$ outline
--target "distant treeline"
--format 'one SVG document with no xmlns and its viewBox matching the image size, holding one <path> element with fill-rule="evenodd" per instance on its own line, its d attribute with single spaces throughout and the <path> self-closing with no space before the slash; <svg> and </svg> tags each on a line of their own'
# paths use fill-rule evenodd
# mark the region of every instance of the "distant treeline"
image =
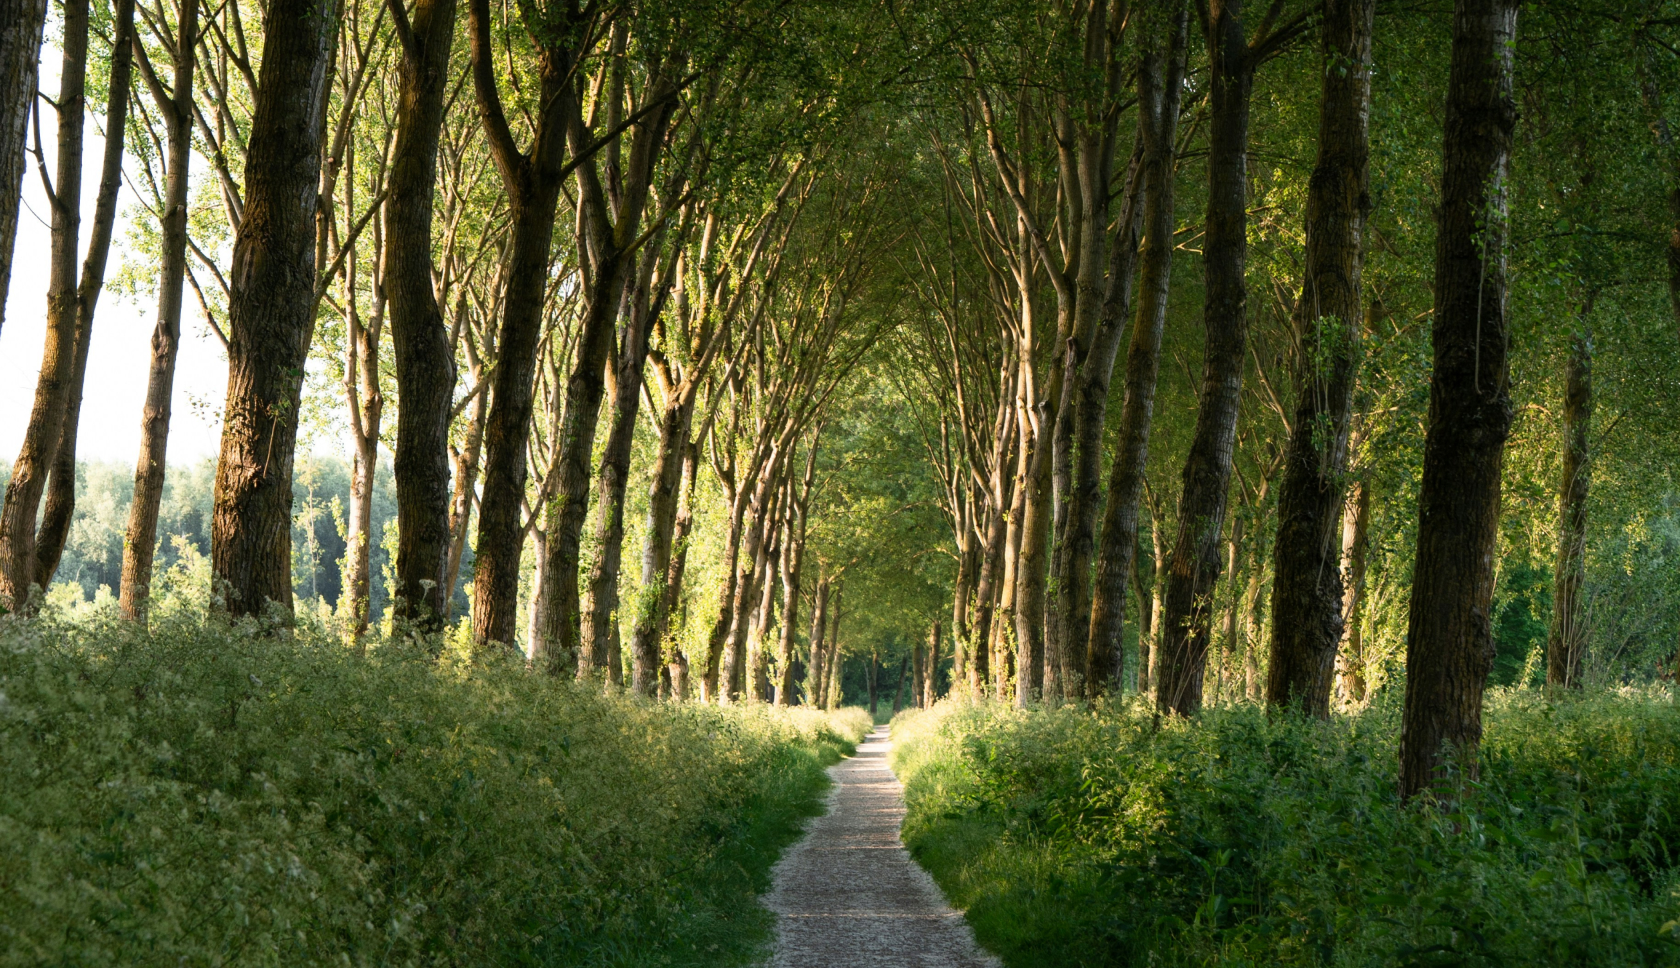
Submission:
<svg viewBox="0 0 1680 968">
<path fill-rule="evenodd" d="M 333 457 L 299 457 L 293 485 L 292 573 L 294 593 L 302 600 L 317 601 L 336 611 L 343 591 L 347 509 L 351 483 L 350 463 Z M 104 589 L 114 596 L 120 586 L 124 533 L 134 489 L 133 467 L 114 461 L 79 461 L 76 466 L 76 502 L 73 520 L 54 586 L 78 585 L 85 600 L 93 600 Z M 209 555 L 215 472 L 215 459 L 171 466 L 166 474 L 158 528 L 157 571 L 176 567 L 185 552 Z M 373 489 L 370 559 L 370 616 L 382 618 L 390 601 L 390 571 L 394 553 L 396 506 L 389 460 L 380 462 Z M 453 604 L 456 615 L 464 613 L 468 603 L 458 581 Z M 470 582 L 472 550 L 464 550 L 463 575 Z M 10 481 L 11 464 L 0 464 L 0 488 Z"/>
</svg>

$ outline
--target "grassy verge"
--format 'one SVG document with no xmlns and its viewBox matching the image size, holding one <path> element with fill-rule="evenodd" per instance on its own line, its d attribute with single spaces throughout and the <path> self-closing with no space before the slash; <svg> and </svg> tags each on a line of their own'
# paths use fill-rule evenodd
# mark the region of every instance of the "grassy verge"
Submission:
<svg viewBox="0 0 1680 968">
<path fill-rule="evenodd" d="M 1325 724 L 1243 708 L 1212 710 L 1190 723 L 1160 723 L 1139 707 L 1021 712 L 991 704 L 949 703 L 896 720 L 894 765 L 907 789 L 906 843 L 973 925 L 980 941 L 1013 968 L 1102 965 L 1640 966 L 1680 964 L 1676 919 L 1680 918 L 1680 712 L 1668 690 L 1553 698 L 1529 691 L 1490 697 L 1479 777 L 1451 806 L 1401 805 L 1394 792 L 1398 711 L 1387 706 Z"/>
<path fill-rule="evenodd" d="M 266 634 L 165 615 L 150 636 L 97 614 L 73 622 L 0 623 L 0 965 L 729 965 L 749 962 L 768 937 L 772 919 L 755 902 L 777 853 L 820 806 L 827 766 L 867 731 L 867 715 L 650 703 L 550 680 L 515 667 L 439 666 L 402 644 L 374 644 L 363 658 L 314 633 Z"/>
</svg>

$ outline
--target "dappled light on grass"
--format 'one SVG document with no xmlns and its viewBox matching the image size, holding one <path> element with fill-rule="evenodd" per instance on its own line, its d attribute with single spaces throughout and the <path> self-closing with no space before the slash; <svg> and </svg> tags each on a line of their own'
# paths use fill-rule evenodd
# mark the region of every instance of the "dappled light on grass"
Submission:
<svg viewBox="0 0 1680 968">
<path fill-rule="evenodd" d="M 1680 917 L 1680 879 L 1673 870 L 1680 847 L 1680 711 L 1667 688 L 1557 698 L 1538 691 L 1498 691 L 1489 696 L 1480 777 L 1453 805 L 1401 805 L 1396 792 L 1398 709 L 1382 701 L 1361 715 L 1323 723 L 1242 706 L 1213 709 L 1190 721 L 1161 721 L 1133 702 L 1101 709 L 1024 712 L 991 704 L 949 703 L 895 720 L 895 767 L 907 785 L 906 843 L 975 926 L 979 940 L 1015 966 L 1112 965 L 1680 965 L 1674 921 Z"/>
</svg>

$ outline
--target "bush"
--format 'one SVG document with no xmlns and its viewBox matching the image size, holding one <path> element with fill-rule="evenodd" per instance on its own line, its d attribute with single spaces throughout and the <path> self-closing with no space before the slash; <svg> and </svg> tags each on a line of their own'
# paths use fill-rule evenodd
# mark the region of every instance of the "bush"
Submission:
<svg viewBox="0 0 1680 968">
<path fill-rule="evenodd" d="M 710 964 L 743 962 L 761 948 L 773 920 L 754 902 L 777 852 L 819 806 L 824 766 L 863 734 L 864 723 L 811 711 L 651 703 L 528 674 L 519 664 L 440 665 L 401 643 L 377 642 L 360 658 L 323 633 L 232 627 L 165 610 L 147 635 L 100 611 L 81 610 L 73 622 L 47 617 L 0 622 L 0 959 L 0 965 Z"/>
<path fill-rule="evenodd" d="M 1025 713 L 994 704 L 947 703 L 895 722 L 895 765 L 907 788 L 906 841 L 975 926 L 979 939 L 1014 965 L 1679 965 L 1676 851 L 1680 851 L 1680 712 L 1667 689 L 1559 697 L 1531 691 L 1500 691 L 1490 696 L 1478 783 L 1461 785 L 1455 803 L 1401 804 L 1395 792 L 1398 710 L 1388 705 L 1326 723 L 1239 706 L 1211 710 L 1191 721 L 1161 722 L 1140 705 Z"/>
</svg>

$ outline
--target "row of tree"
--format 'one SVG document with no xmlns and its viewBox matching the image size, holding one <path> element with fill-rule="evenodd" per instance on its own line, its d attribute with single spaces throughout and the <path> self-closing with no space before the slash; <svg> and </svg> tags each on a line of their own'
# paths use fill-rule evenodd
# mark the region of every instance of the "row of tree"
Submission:
<svg viewBox="0 0 1680 968">
<path fill-rule="evenodd" d="M 1405 790 L 1427 786 L 1445 747 L 1472 745 L 1502 620 L 1495 593 L 1517 530 L 1552 541 L 1548 679 L 1578 685 L 1592 628 L 1588 489 L 1597 452 L 1619 446 L 1622 521 L 1667 519 L 1663 368 L 1680 321 L 1680 155 L 1670 131 L 1680 16 L 1616 0 L 1518 15 L 1514 0 L 1457 0 L 1452 10 L 1381 10 L 1373 0 L 1197 0 L 879 4 L 568 2 L 494 9 L 484 0 L 275 0 L 267 5 L 61 1 L 59 94 L 34 96 L 46 5 L 27 3 L 0 35 L 5 224 L 13 226 L 25 153 L 34 154 L 52 204 L 53 242 L 45 355 L 33 413 L 0 510 L 0 595 L 19 609 L 52 580 L 75 511 L 75 440 L 94 316 L 126 178 L 132 196 L 123 280 L 153 286 L 158 318 L 119 585 L 123 615 L 144 622 L 158 547 L 175 364 L 186 291 L 226 349 L 230 373 L 207 544 L 219 602 L 233 616 L 294 607 L 298 432 L 309 424 L 343 427 L 352 444 L 339 609 L 355 642 L 378 620 L 442 643 L 459 586 L 471 586 L 463 635 L 481 652 L 521 647 L 537 669 L 707 699 L 839 700 L 841 605 L 870 684 L 896 660 L 923 704 L 946 682 L 1021 703 L 1081 701 L 1133 685 L 1174 715 L 1239 696 L 1322 715 L 1386 677 L 1382 648 L 1406 652 Z M 104 96 L 105 151 L 83 265 L 79 190 L 88 92 Z M 373 569 L 381 446 L 392 454 L 396 529 L 383 595 Z M 1614 418 L 1593 432 L 1595 333 L 1611 339 Z M 1626 526 L 1624 570 L 1671 567 Z M 30 108 L 58 115 L 55 174 L 48 167 Z M 1521 435 L 1531 409 L 1563 433 Z"/>
</svg>

